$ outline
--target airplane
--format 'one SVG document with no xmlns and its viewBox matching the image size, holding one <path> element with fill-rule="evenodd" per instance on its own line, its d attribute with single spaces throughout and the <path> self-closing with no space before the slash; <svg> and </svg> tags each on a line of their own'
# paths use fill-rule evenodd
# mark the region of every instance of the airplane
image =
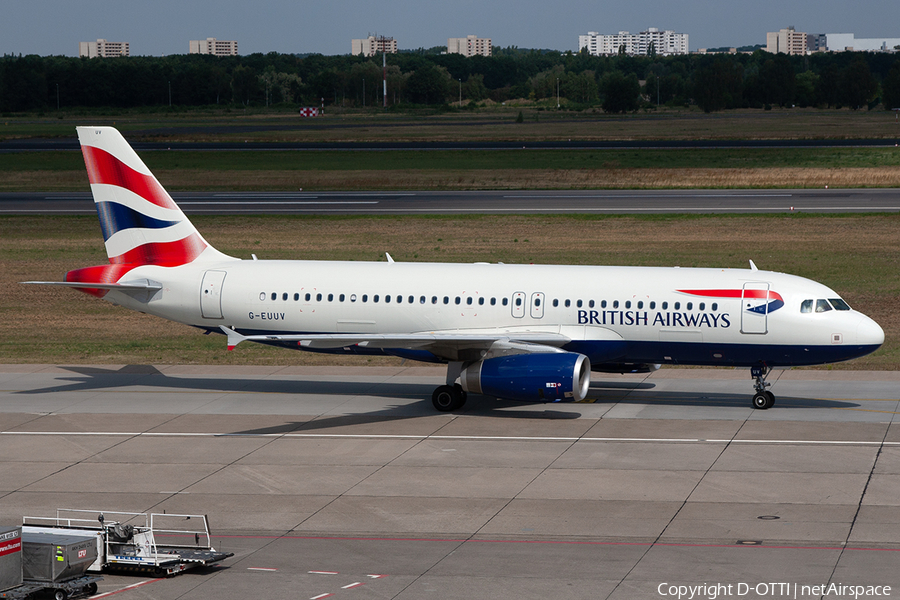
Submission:
<svg viewBox="0 0 900 600">
<path fill-rule="evenodd" d="M 439 412 L 460 410 L 470 393 L 523 402 L 582 401 L 588 396 L 592 373 L 647 373 L 666 365 L 749 367 L 754 389 L 751 406 L 766 410 L 776 403 L 766 378 L 772 369 L 845 361 L 871 353 L 883 345 L 884 331 L 873 319 L 853 309 L 827 286 L 798 276 L 756 269 L 708 268 L 423 263 L 373 262 L 238 259 L 217 251 L 200 234 L 124 138 L 113 127 L 77 127 L 78 135 L 110 263 L 68 271 L 63 282 L 24 282 L 71 287 L 118 305 L 226 336 L 228 351 L 245 341 L 315 352 L 386 355 L 447 365 L 446 383 L 433 390 L 432 403 Z"/>
</svg>

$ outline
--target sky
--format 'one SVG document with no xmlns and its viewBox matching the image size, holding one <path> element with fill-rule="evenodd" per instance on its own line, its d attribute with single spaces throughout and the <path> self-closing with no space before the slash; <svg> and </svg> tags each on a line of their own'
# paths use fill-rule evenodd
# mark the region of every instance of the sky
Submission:
<svg viewBox="0 0 900 600">
<path fill-rule="evenodd" d="M 900 0 L 759 0 L 736 2 L 724 0 L 627 0 L 601 2 L 597 0 L 453 0 L 433 3 L 414 0 L 157 0 L 138 2 L 130 0 L 0 0 L 0 54 L 78 55 L 78 42 L 100 39 L 130 43 L 131 55 L 153 55 L 186 54 L 191 39 L 237 40 L 240 55 L 258 52 L 349 54 L 352 39 L 374 34 L 396 38 L 400 49 L 428 48 L 447 44 L 447 38 L 474 35 L 491 38 L 494 46 L 577 51 L 578 35 L 593 31 L 608 34 L 620 31 L 639 32 L 651 27 L 689 34 L 690 49 L 765 44 L 767 32 L 794 25 L 798 31 L 813 33 L 854 33 L 857 38 L 900 38 Z"/>
</svg>

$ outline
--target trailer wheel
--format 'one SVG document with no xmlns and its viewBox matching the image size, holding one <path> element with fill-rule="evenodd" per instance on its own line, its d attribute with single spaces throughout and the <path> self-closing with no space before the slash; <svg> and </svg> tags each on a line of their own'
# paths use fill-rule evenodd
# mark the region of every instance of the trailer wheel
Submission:
<svg viewBox="0 0 900 600">
<path fill-rule="evenodd" d="M 67 600 L 68 596 L 68 593 L 63 589 L 56 589 L 54 592 L 54 600 Z"/>
<path fill-rule="evenodd" d="M 86 594 L 90 596 L 96 594 L 98 590 L 98 586 L 96 582 L 92 582 L 86 586 L 85 589 Z"/>
</svg>

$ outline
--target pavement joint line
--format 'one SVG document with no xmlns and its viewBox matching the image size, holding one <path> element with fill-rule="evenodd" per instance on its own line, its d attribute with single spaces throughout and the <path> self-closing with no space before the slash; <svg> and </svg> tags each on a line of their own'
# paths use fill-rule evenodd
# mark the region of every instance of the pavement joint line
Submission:
<svg viewBox="0 0 900 600">
<path fill-rule="evenodd" d="M 612 442 L 627 443 L 631 442 L 652 443 L 709 443 L 714 444 L 729 443 L 791 445 L 869 445 L 900 446 L 900 441 L 844 440 L 800 440 L 764 439 L 669 438 L 559 437 L 525 436 L 480 436 L 408 434 L 348 434 L 326 433 L 227 433 L 201 432 L 86 432 L 42 431 L 0 431 L 0 435 L 73 436 L 167 437 L 282 438 L 377 439 L 422 440 L 497 441 L 580 442 Z"/>
</svg>

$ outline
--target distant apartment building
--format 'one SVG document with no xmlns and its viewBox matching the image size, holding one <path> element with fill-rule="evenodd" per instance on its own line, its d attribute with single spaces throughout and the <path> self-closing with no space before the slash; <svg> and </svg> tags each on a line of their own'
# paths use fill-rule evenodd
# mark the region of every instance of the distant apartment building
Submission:
<svg viewBox="0 0 900 600">
<path fill-rule="evenodd" d="M 626 31 L 621 31 L 616 34 L 601 34 L 594 32 L 579 36 L 579 51 L 585 49 L 590 54 L 596 56 L 624 54 L 631 55 L 649 55 L 653 53 L 660 56 L 666 56 L 689 53 L 689 35 L 682 33 L 677 33 L 671 30 L 660 30 L 656 28 L 650 28 L 637 34 L 631 34 Z"/>
<path fill-rule="evenodd" d="M 849 33 L 830 33 L 821 35 L 826 39 L 826 44 L 827 50 L 832 52 L 853 51 L 886 52 L 895 52 L 897 47 L 900 46 L 900 38 L 855 38 L 855 34 Z"/>
<path fill-rule="evenodd" d="M 492 40 L 489 38 L 479 38 L 474 35 L 469 35 L 464 38 L 448 38 L 447 51 L 448 54 L 461 54 L 467 57 L 478 55 L 488 57 L 492 56 Z"/>
<path fill-rule="evenodd" d="M 352 39 L 352 47 L 351 54 L 357 56 L 360 54 L 367 57 L 382 53 L 389 53 L 393 54 L 398 52 L 398 45 L 396 39 L 380 36 L 376 37 L 371 35 L 364 39 Z"/>
<path fill-rule="evenodd" d="M 130 56 L 129 42 L 110 42 L 105 39 L 99 39 L 95 42 L 79 42 L 79 57 L 95 58 L 98 57 L 109 57 Z"/>
<path fill-rule="evenodd" d="M 767 32 L 767 41 L 766 50 L 771 53 L 781 53 L 797 55 L 823 51 L 834 52 L 854 51 L 877 52 L 895 52 L 900 44 L 900 38 L 863 38 L 857 39 L 853 33 L 838 33 L 812 34 L 795 31 L 795 27 L 789 27 L 776 32 Z"/>
<path fill-rule="evenodd" d="M 809 35 L 804 32 L 797 32 L 794 27 L 789 27 L 775 32 L 767 32 L 767 40 L 766 51 L 774 54 L 781 53 L 792 55 L 803 55 L 809 53 Z"/>
<path fill-rule="evenodd" d="M 208 38 L 205 40 L 193 40 L 189 41 L 189 54 L 203 54 L 219 56 L 238 56 L 238 41 L 231 41 L 219 40 L 215 38 Z"/>
</svg>

